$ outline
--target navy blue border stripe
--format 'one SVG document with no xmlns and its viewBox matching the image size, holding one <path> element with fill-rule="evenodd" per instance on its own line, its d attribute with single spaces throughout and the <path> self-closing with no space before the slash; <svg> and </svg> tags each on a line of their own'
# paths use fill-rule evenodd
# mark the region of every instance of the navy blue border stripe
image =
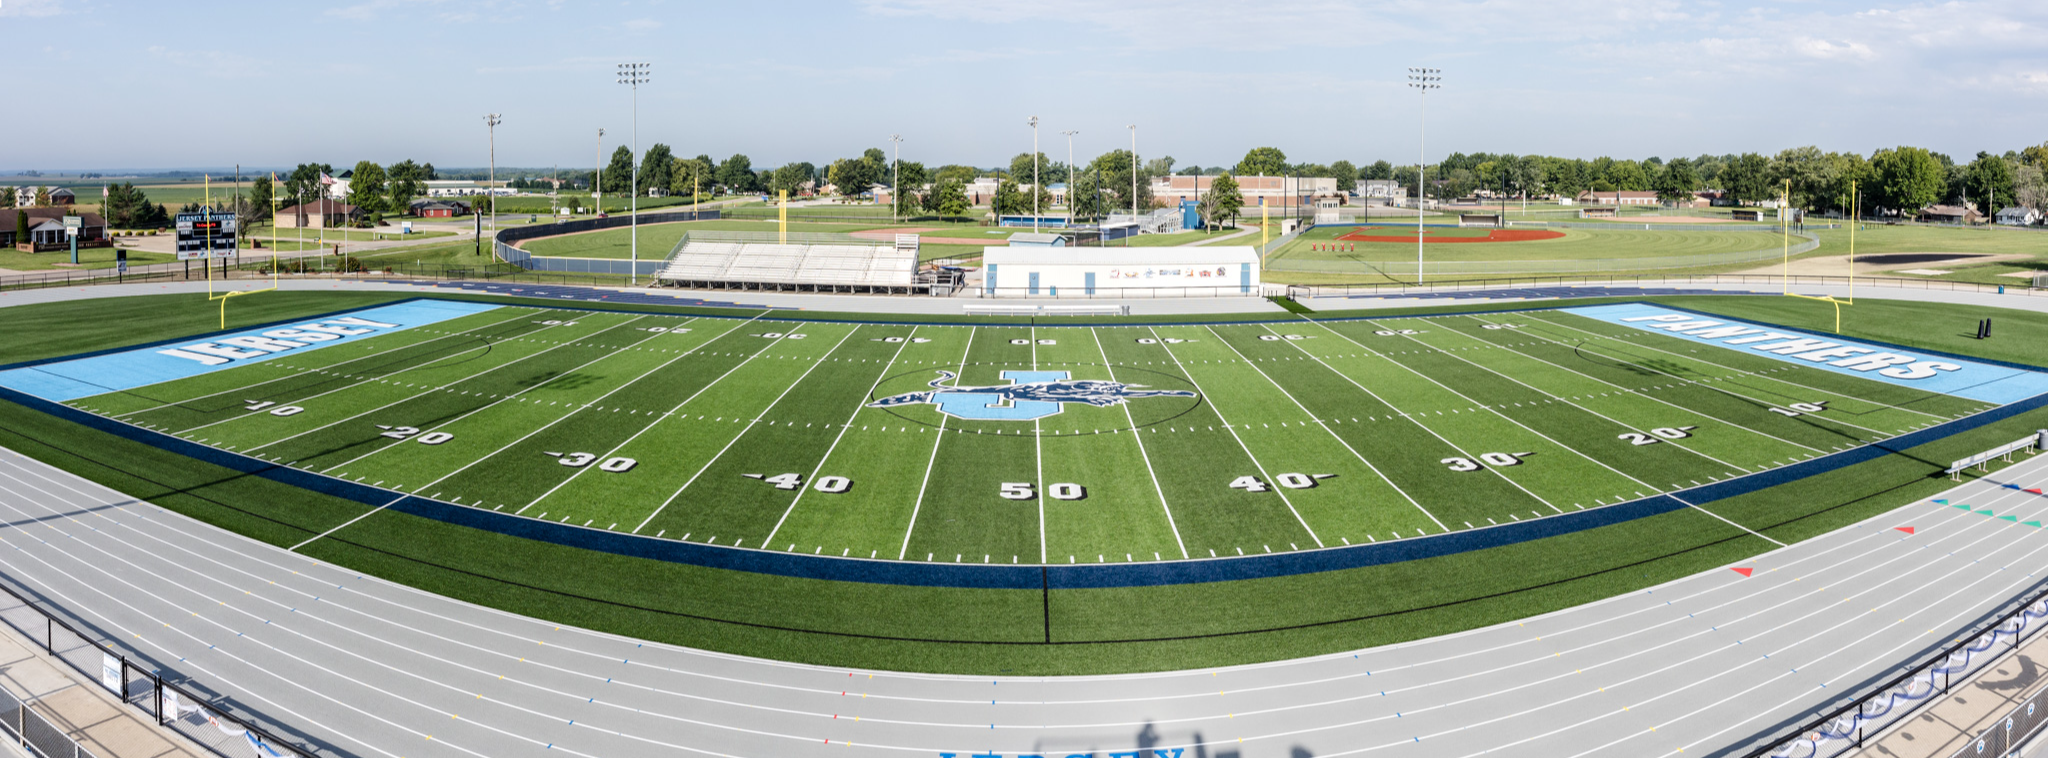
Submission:
<svg viewBox="0 0 2048 758">
<path fill-rule="evenodd" d="M 372 507 L 383 506 L 413 516 L 557 545 L 687 565 L 807 579 L 932 587 L 1003 589 L 1090 589 L 1158 586 L 1271 578 L 1390 564 L 1517 544 L 1621 523 L 1733 498 L 1866 462 L 2048 406 L 2048 393 L 1871 444 L 1775 469 L 1673 493 L 1527 521 L 1404 540 L 1278 554 L 1151 563 L 1034 566 L 924 563 L 819 556 L 707 545 L 574 526 L 435 501 L 283 466 L 156 432 L 0 386 L 0 398 L 96 430 L 236 471 Z M 1462 313 L 1328 319 L 1338 321 L 1414 318 Z M 95 355 L 190 340 L 184 338 L 86 354 Z M 1471 313 L 1555 311 L 1558 305 Z M 87 357 L 82 355 L 16 364 L 9 368 Z M 1898 348 L 1948 356 L 1944 353 L 1894 345 Z M 272 324 L 303 322 L 301 317 Z M 836 323 L 888 323 L 832 320 Z M 1704 317 L 1725 317 L 1692 311 Z"/>
</svg>

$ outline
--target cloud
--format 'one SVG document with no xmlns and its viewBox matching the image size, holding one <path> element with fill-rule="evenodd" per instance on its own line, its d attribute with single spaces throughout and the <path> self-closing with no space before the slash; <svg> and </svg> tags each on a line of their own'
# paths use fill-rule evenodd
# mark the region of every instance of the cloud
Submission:
<svg viewBox="0 0 2048 758">
<path fill-rule="evenodd" d="M 643 18 L 629 21 L 624 25 L 627 31 L 633 33 L 638 33 L 642 34 L 652 32 L 662 28 L 663 23 L 657 20 L 649 18 Z"/>
<path fill-rule="evenodd" d="M 145 50 L 154 58 L 176 68 L 184 69 L 210 78 L 229 79 L 252 78 L 262 76 L 266 70 L 265 64 L 253 58 L 236 53 L 216 50 L 176 50 L 160 46 L 151 46 Z"/>
<path fill-rule="evenodd" d="M 37 18 L 56 16 L 66 12 L 64 0 L 0 0 L 0 17 Z"/>
</svg>

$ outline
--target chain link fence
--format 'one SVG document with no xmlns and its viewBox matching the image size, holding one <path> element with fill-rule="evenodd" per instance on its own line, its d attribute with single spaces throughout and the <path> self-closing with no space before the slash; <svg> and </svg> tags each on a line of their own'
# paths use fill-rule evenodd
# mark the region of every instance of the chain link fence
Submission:
<svg viewBox="0 0 2048 758">
<path fill-rule="evenodd" d="M 1598 258 L 1553 260 L 1427 261 L 1420 264 L 1411 260 L 1307 260 L 1284 257 L 1269 258 L 1265 265 L 1266 271 L 1351 275 L 1415 279 L 1419 266 L 1425 281 L 1430 277 L 1520 274 L 1565 274 L 1610 271 L 1669 270 L 1777 261 L 1788 255 L 1797 256 L 1820 247 L 1819 238 L 1809 233 L 1793 232 L 1801 240 L 1787 250 L 1784 246 L 1737 252 L 1627 258 Z M 1276 250 L 1291 240 L 1292 236 L 1273 241 L 1262 253 Z M 1695 227 L 1686 231 L 1700 231 Z"/>
</svg>

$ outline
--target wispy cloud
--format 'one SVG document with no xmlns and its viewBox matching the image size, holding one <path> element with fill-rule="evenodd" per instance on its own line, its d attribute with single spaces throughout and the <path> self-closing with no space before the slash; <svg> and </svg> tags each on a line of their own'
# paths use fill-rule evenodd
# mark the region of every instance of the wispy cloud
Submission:
<svg viewBox="0 0 2048 758">
<path fill-rule="evenodd" d="M 65 13 L 67 3 L 63 0 L 5 0 L 0 6 L 0 17 L 34 18 L 55 16 Z"/>
<path fill-rule="evenodd" d="M 625 27 L 627 31 L 640 34 L 650 33 L 663 27 L 663 22 L 650 18 L 634 19 L 625 23 Z"/>
<path fill-rule="evenodd" d="M 167 65 L 211 78 L 233 79 L 258 77 L 264 75 L 265 67 L 260 61 L 238 53 L 216 50 L 177 50 L 160 46 L 151 46 L 146 51 L 155 59 Z"/>
</svg>

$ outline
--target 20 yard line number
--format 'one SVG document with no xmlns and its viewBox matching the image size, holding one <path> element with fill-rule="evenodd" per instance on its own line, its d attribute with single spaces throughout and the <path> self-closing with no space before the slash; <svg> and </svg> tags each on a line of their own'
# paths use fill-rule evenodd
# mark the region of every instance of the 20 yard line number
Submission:
<svg viewBox="0 0 2048 758">
<path fill-rule="evenodd" d="M 1666 427 L 1650 429 L 1648 434 L 1637 432 L 1628 432 L 1618 435 L 1618 439 L 1624 440 L 1635 446 L 1644 446 L 1657 444 L 1665 440 L 1675 440 L 1688 438 L 1698 426 L 1686 426 L 1682 427 Z"/>
</svg>

